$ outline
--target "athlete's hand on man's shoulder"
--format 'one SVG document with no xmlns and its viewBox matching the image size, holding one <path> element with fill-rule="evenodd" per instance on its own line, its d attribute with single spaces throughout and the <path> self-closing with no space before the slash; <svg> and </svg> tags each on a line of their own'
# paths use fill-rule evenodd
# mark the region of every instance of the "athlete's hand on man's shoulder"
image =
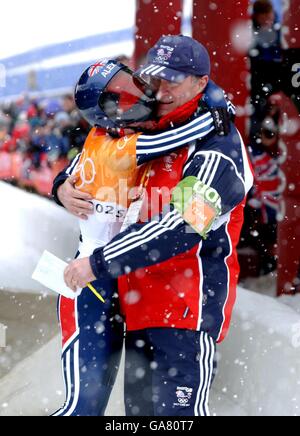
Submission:
<svg viewBox="0 0 300 436">
<path fill-rule="evenodd" d="M 92 195 L 80 191 L 75 187 L 78 177 L 74 175 L 68 178 L 58 189 L 57 194 L 59 200 L 63 205 L 69 212 L 77 217 L 84 220 L 88 220 L 88 216 L 94 214 L 94 207 L 90 202 L 92 199 Z"/>
</svg>

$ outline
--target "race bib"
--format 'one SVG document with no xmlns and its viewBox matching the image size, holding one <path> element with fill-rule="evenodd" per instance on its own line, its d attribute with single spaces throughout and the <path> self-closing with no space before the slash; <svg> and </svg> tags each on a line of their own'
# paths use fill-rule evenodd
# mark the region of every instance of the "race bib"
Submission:
<svg viewBox="0 0 300 436">
<path fill-rule="evenodd" d="M 199 181 L 196 177 L 187 177 L 176 187 L 173 193 L 171 203 L 179 212 L 187 223 L 199 234 L 205 239 L 211 229 L 216 218 L 221 215 L 221 198 L 216 190 Z"/>
<path fill-rule="evenodd" d="M 127 209 L 121 206 L 114 203 L 94 201 L 96 200 L 92 201 L 93 204 L 95 209 L 95 213 L 98 217 L 98 221 L 113 222 L 123 222 L 125 218 L 127 210 Z"/>
<path fill-rule="evenodd" d="M 120 231 L 123 222 L 127 213 L 127 209 L 114 203 L 102 202 L 94 200 L 91 202 L 94 207 L 94 214 L 89 216 L 88 221 L 80 220 L 80 229 L 85 246 L 92 246 L 95 244 L 95 248 L 105 245 L 111 241 Z"/>
</svg>

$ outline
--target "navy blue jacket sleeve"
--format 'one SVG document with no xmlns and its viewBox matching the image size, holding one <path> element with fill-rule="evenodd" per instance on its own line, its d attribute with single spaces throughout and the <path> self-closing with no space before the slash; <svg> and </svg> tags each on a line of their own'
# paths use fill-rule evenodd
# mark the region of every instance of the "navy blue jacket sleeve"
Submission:
<svg viewBox="0 0 300 436">
<path fill-rule="evenodd" d="M 175 129 L 171 129 L 166 132 L 150 135 L 140 135 L 137 141 L 136 147 L 137 163 L 139 166 L 152 160 L 182 147 L 191 141 L 204 139 L 215 129 L 213 115 L 208 111 L 193 120 L 188 122 L 183 126 Z M 53 184 L 52 195 L 56 203 L 62 206 L 57 194 L 59 188 L 71 174 L 72 175 L 80 158 L 81 154 L 79 154 L 55 179 Z"/>
<path fill-rule="evenodd" d="M 205 139 L 210 134 L 215 130 L 214 119 L 210 111 L 206 111 L 192 120 L 187 122 L 182 126 L 178 128 L 170 129 L 166 132 L 149 135 L 142 134 L 138 138 L 136 145 L 137 164 L 140 165 L 167 154 L 180 148 L 191 142 Z"/>
<path fill-rule="evenodd" d="M 181 214 L 171 205 L 168 211 L 149 223 L 132 225 L 126 232 L 118 235 L 105 247 L 95 251 L 90 260 L 94 274 L 98 278 L 116 277 L 163 262 L 190 250 L 201 241 L 201 236 L 195 232 L 183 218 Z M 245 184 L 242 175 L 238 173 L 236 166 L 231 159 L 216 152 L 198 151 L 185 168 L 184 177 L 193 176 L 206 185 L 216 190 L 221 198 L 221 216 L 216 218 L 216 228 L 219 220 L 224 222 L 224 216 L 242 202 L 246 194 Z"/>
<path fill-rule="evenodd" d="M 212 132 L 216 133 L 220 136 L 227 136 L 230 131 L 230 116 L 235 114 L 235 109 L 231 102 L 227 99 L 226 95 L 223 90 L 212 81 L 210 81 L 206 89 L 203 97 L 199 103 L 199 112 L 198 116 L 178 128 L 174 128 L 162 133 L 147 135 L 144 134 L 138 137 L 136 150 L 138 166 L 161 156 L 176 150 L 189 143 L 206 139 Z"/>
<path fill-rule="evenodd" d="M 226 155 L 216 151 L 198 151 L 193 157 L 191 165 L 186 167 L 185 177 L 194 176 L 205 185 L 216 190 L 221 199 L 221 214 L 226 215 L 227 214 L 243 201 L 247 193 L 246 184 L 242 174 L 240 174 L 234 161 Z"/>
<path fill-rule="evenodd" d="M 189 250 L 200 242 L 201 238 L 183 219 L 177 210 L 171 205 L 170 210 L 161 215 L 157 219 L 153 219 L 150 223 L 133 225 L 125 232 L 119 235 L 110 242 L 106 247 L 96 250 L 90 259 L 91 264 L 94 274 L 98 279 L 115 278 L 132 272 L 144 267 L 151 266 L 169 259 Z"/>
</svg>

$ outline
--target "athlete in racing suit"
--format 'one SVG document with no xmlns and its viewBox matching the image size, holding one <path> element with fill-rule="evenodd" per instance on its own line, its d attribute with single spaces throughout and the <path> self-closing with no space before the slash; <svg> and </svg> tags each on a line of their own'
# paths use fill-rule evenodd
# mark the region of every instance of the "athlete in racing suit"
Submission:
<svg viewBox="0 0 300 436">
<path fill-rule="evenodd" d="M 114 139 L 103 129 L 93 127 L 86 141 L 83 151 L 64 172 L 59 175 L 54 182 L 53 194 L 58 204 L 57 189 L 70 175 L 78 174 L 77 188 L 92 195 L 95 213 L 86 221 L 80 220 L 81 234 L 81 242 L 77 258 L 90 257 L 96 248 L 105 246 L 119 233 L 128 209 L 128 192 L 135 186 L 139 166 L 144 176 L 147 172 L 144 164 L 181 147 L 188 142 L 205 138 L 215 130 L 215 111 L 209 112 L 203 102 L 212 104 L 208 93 L 204 96 L 199 96 L 182 109 L 172 121 L 173 128 L 171 130 L 169 118 L 163 119 L 155 126 L 157 130 L 170 130 L 163 134 L 159 133 L 150 135 L 136 134 Z M 118 298 L 113 298 L 118 292 L 117 280 L 110 278 L 92 283 L 107 301 L 103 305 L 89 290 L 84 289 L 80 296 L 73 301 L 63 297 L 59 298 L 59 313 L 63 342 L 62 358 L 67 395 L 65 405 L 53 416 L 98 416 L 104 414 L 118 370 L 123 343 L 124 325 L 119 313 Z M 176 125 L 182 121 L 182 112 L 186 118 L 186 110 L 195 114 L 196 117 L 177 129 Z M 227 109 L 225 99 L 217 105 Z M 211 83 L 212 93 L 218 88 Z M 229 103 L 228 111 L 234 111 Z"/>
</svg>

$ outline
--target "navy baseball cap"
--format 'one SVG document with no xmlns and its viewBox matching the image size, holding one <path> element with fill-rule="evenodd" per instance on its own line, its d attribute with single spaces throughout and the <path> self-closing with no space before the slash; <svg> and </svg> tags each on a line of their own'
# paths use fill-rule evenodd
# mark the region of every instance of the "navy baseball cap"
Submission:
<svg viewBox="0 0 300 436">
<path fill-rule="evenodd" d="M 147 57 L 147 63 L 134 74 L 140 77 L 147 81 L 152 77 L 163 79 L 168 81 L 180 83 L 189 76 L 199 76 L 210 75 L 211 71 L 211 66 L 210 57 L 206 48 L 200 43 L 194 39 L 183 35 L 178 35 L 174 36 L 165 36 L 161 37 L 155 46 L 149 50 Z"/>
</svg>

